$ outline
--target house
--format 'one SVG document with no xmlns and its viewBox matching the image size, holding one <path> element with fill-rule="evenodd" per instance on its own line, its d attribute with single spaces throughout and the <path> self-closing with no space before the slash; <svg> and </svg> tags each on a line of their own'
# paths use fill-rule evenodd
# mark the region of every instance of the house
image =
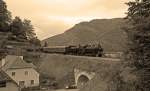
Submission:
<svg viewBox="0 0 150 91">
<path fill-rule="evenodd" d="M 0 71 L 0 91 L 19 91 L 20 89 L 18 85 L 12 80 L 10 79 L 12 78 L 8 77 L 8 75 L 4 72 L 1 70 Z"/>
<path fill-rule="evenodd" d="M 25 62 L 23 59 L 23 58 L 24 57 L 20 56 L 9 55 L 7 56 L 3 59 L 2 58 L 1 65 L 2 69 L 12 80 L 16 82 L 18 86 L 22 88 L 27 87 L 32 87 L 39 86 L 39 73 L 34 69 L 36 68 L 33 64 Z"/>
</svg>

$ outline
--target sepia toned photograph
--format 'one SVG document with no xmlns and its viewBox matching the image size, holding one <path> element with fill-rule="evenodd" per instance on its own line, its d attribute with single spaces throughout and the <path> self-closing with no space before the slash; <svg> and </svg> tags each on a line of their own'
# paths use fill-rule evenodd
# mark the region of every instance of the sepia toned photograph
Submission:
<svg viewBox="0 0 150 91">
<path fill-rule="evenodd" d="M 150 0 L 0 0 L 0 91 L 150 91 Z"/>
</svg>

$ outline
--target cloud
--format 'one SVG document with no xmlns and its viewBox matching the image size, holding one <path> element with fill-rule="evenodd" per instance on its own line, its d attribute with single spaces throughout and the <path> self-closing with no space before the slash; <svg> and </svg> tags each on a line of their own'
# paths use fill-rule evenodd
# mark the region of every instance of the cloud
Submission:
<svg viewBox="0 0 150 91">
<path fill-rule="evenodd" d="M 82 21 L 88 21 L 97 18 L 106 18 L 123 17 L 125 16 L 124 12 L 127 10 L 127 6 L 124 3 L 128 1 L 129 0 L 4 0 L 7 2 L 9 10 L 11 11 L 13 16 L 21 16 L 21 18 L 25 18 L 30 19 L 37 30 L 36 31 L 36 32 L 40 39 L 41 39 L 54 35 L 64 32 L 67 29 L 71 27 L 75 24 Z"/>
</svg>

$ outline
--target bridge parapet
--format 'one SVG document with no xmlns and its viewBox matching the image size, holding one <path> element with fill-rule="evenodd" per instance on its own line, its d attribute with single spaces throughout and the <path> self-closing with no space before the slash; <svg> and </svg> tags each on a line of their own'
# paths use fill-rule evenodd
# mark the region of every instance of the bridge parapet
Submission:
<svg viewBox="0 0 150 91">
<path fill-rule="evenodd" d="M 105 57 L 112 58 L 119 58 L 123 57 L 124 53 L 122 52 L 104 52 L 103 56 Z"/>
</svg>

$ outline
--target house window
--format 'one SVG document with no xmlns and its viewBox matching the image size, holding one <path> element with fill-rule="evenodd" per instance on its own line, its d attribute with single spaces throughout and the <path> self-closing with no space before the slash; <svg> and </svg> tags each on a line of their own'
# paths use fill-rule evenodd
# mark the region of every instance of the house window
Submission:
<svg viewBox="0 0 150 91">
<path fill-rule="evenodd" d="M 15 72 L 12 72 L 12 76 L 15 76 Z"/>
<path fill-rule="evenodd" d="M 34 83 L 34 80 L 31 80 L 31 85 L 35 84 Z"/>
<path fill-rule="evenodd" d="M 28 75 L 28 71 L 25 71 L 25 75 Z"/>
</svg>

